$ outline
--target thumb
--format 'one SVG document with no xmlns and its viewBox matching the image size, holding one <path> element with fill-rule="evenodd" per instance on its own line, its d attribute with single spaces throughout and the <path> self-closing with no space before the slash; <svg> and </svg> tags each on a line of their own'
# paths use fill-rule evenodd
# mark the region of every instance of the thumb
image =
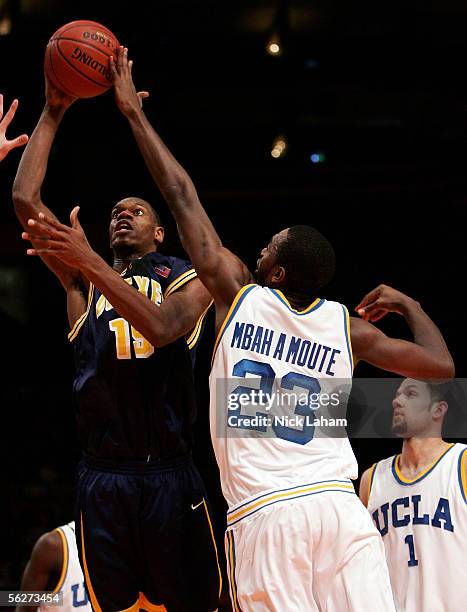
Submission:
<svg viewBox="0 0 467 612">
<path fill-rule="evenodd" d="M 145 91 L 141 91 L 137 93 L 137 95 L 139 99 L 140 106 L 142 109 L 143 104 L 143 100 L 149 97 L 149 92 Z"/>
<path fill-rule="evenodd" d="M 10 151 L 11 149 L 25 145 L 28 141 L 28 136 L 25 134 L 21 135 L 8 142 Z"/>
<path fill-rule="evenodd" d="M 79 206 L 75 206 L 72 210 L 70 214 L 70 220 L 72 228 L 77 229 L 81 229 L 81 227 L 80 223 L 78 219 L 78 215 L 80 208 Z"/>
</svg>

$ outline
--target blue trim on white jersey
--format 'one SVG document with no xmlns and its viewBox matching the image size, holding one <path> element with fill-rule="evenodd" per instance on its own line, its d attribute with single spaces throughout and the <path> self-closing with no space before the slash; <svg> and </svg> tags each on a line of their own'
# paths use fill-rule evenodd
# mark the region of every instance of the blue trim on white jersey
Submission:
<svg viewBox="0 0 467 612">
<path fill-rule="evenodd" d="M 256 513 L 271 505 L 272 505 L 289 501 L 293 501 L 301 498 L 318 494 L 327 493 L 334 493 L 338 492 L 343 493 L 347 493 L 352 495 L 356 495 L 354 490 L 333 489 L 324 489 L 324 490 L 312 492 L 304 493 L 293 497 L 276 500 L 272 501 L 261 506 L 255 509 L 234 521 L 228 524 L 228 527 L 232 527 L 232 526 L 248 517 L 250 517 Z"/>
<path fill-rule="evenodd" d="M 238 505 L 231 508 L 227 513 L 227 517 L 231 514 L 237 511 L 243 507 L 252 503 L 264 497 L 267 497 L 272 494 L 281 493 L 295 489 L 300 489 L 304 487 L 307 487 L 320 484 L 331 483 L 337 482 L 345 484 L 352 484 L 352 481 L 349 479 L 334 479 L 330 480 L 318 481 L 315 482 L 297 485 L 290 487 L 281 489 L 264 492 L 259 495 L 258 496 Z"/>
<path fill-rule="evenodd" d="M 281 502 L 288 502 L 317 493 L 328 492 L 349 492 L 355 495 L 355 489 L 350 479 L 343 480 L 328 480 L 305 484 L 297 485 L 292 487 L 279 490 L 274 490 L 265 492 L 230 509 L 227 516 L 227 527 L 230 527 L 261 510 L 273 504 Z"/>
<path fill-rule="evenodd" d="M 379 462 L 375 462 L 374 467 L 371 474 L 371 477 L 368 490 L 369 494 L 371 494 L 371 491 L 375 477 L 376 472 Z M 369 500 L 369 495 L 368 498 Z"/>
<path fill-rule="evenodd" d="M 214 358 L 218 348 L 226 331 L 233 319 L 235 315 L 245 298 L 253 289 L 258 288 L 258 285 L 252 284 L 245 289 L 232 310 L 227 316 L 222 326 L 222 332 L 216 340 L 214 349 L 214 353 L 212 359 L 212 363 L 214 362 Z M 238 291 L 242 291 L 243 288 Z"/>
<path fill-rule="evenodd" d="M 309 310 L 305 309 L 307 312 L 300 312 L 293 309 L 290 306 L 275 289 L 269 288 L 267 289 L 278 299 L 279 299 L 282 304 L 287 307 L 288 310 L 292 313 L 299 316 L 305 316 L 315 311 L 323 305 L 327 301 L 322 297 L 315 306 Z"/>
<path fill-rule="evenodd" d="M 345 306 L 341 304 L 344 316 L 344 333 L 351 367 L 353 373 L 354 363 L 353 356 L 351 348 L 349 336 L 350 320 L 350 316 L 348 310 Z M 348 316 L 349 318 L 349 324 L 347 324 Z"/>
<path fill-rule="evenodd" d="M 411 486 L 420 482 L 428 476 L 436 467 L 439 463 L 448 453 L 453 447 L 454 449 L 455 444 L 452 444 L 438 459 L 432 466 L 432 467 L 423 474 L 420 478 L 416 478 L 412 481 L 408 482 L 405 482 L 398 477 L 396 470 L 396 462 L 399 455 L 395 455 L 391 465 L 391 470 L 396 481 L 400 484 L 404 486 Z"/>
</svg>

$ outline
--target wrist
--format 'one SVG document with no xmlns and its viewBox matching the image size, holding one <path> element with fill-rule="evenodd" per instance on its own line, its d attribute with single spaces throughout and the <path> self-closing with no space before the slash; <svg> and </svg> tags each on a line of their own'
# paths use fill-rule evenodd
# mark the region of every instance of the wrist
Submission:
<svg viewBox="0 0 467 612">
<path fill-rule="evenodd" d="M 422 308 L 419 302 L 408 296 L 404 296 L 404 298 L 401 302 L 401 311 L 404 317 L 408 316 L 412 313 L 416 311 L 421 311 Z"/>
<path fill-rule="evenodd" d="M 143 109 L 138 105 L 137 107 L 132 107 L 127 109 L 124 113 L 125 116 L 130 123 L 137 123 L 141 121 L 144 115 Z"/>
<path fill-rule="evenodd" d="M 94 278 L 98 276 L 100 267 L 103 262 L 101 258 L 96 252 L 89 248 L 89 250 L 86 254 L 84 258 L 82 258 L 81 264 L 79 267 L 80 271 L 92 282 L 94 282 Z"/>
<path fill-rule="evenodd" d="M 48 116 L 52 118 L 56 121 L 60 121 L 62 118 L 67 108 L 67 106 L 61 104 L 57 104 L 46 102 L 43 113 Z"/>
</svg>

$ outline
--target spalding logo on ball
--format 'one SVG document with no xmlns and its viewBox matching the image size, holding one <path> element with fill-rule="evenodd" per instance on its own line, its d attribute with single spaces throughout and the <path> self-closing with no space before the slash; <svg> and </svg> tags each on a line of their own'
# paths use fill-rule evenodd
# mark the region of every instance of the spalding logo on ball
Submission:
<svg viewBox="0 0 467 612">
<path fill-rule="evenodd" d="M 110 73 L 109 60 L 110 56 L 116 56 L 116 52 L 119 42 L 112 32 L 100 24 L 92 21 L 81 20 L 68 23 L 57 30 L 50 39 L 46 49 L 45 60 L 45 68 L 47 76 L 56 87 L 65 93 L 74 97 L 85 98 L 93 97 L 102 94 L 112 86 Z"/>
</svg>

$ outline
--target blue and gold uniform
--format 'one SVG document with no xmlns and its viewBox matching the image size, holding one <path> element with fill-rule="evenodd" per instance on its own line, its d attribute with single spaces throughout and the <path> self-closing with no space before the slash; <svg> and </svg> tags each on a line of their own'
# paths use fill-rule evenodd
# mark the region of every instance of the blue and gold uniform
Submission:
<svg viewBox="0 0 467 612">
<path fill-rule="evenodd" d="M 155 348 L 132 326 L 125 321 L 101 293 L 91 284 L 87 309 L 68 335 L 74 346 L 77 373 L 74 385 L 78 432 L 85 455 L 78 469 L 76 521 L 78 549 L 93 610 L 164 610 L 213 610 L 217 608 L 220 576 L 212 527 L 203 483 L 191 459 L 192 425 L 196 409 L 191 356 L 202 329 L 201 320 L 187 339 L 181 338 L 161 348 Z M 153 252 L 133 262 L 121 275 L 126 281 L 157 305 L 197 276 L 189 262 Z"/>
</svg>

